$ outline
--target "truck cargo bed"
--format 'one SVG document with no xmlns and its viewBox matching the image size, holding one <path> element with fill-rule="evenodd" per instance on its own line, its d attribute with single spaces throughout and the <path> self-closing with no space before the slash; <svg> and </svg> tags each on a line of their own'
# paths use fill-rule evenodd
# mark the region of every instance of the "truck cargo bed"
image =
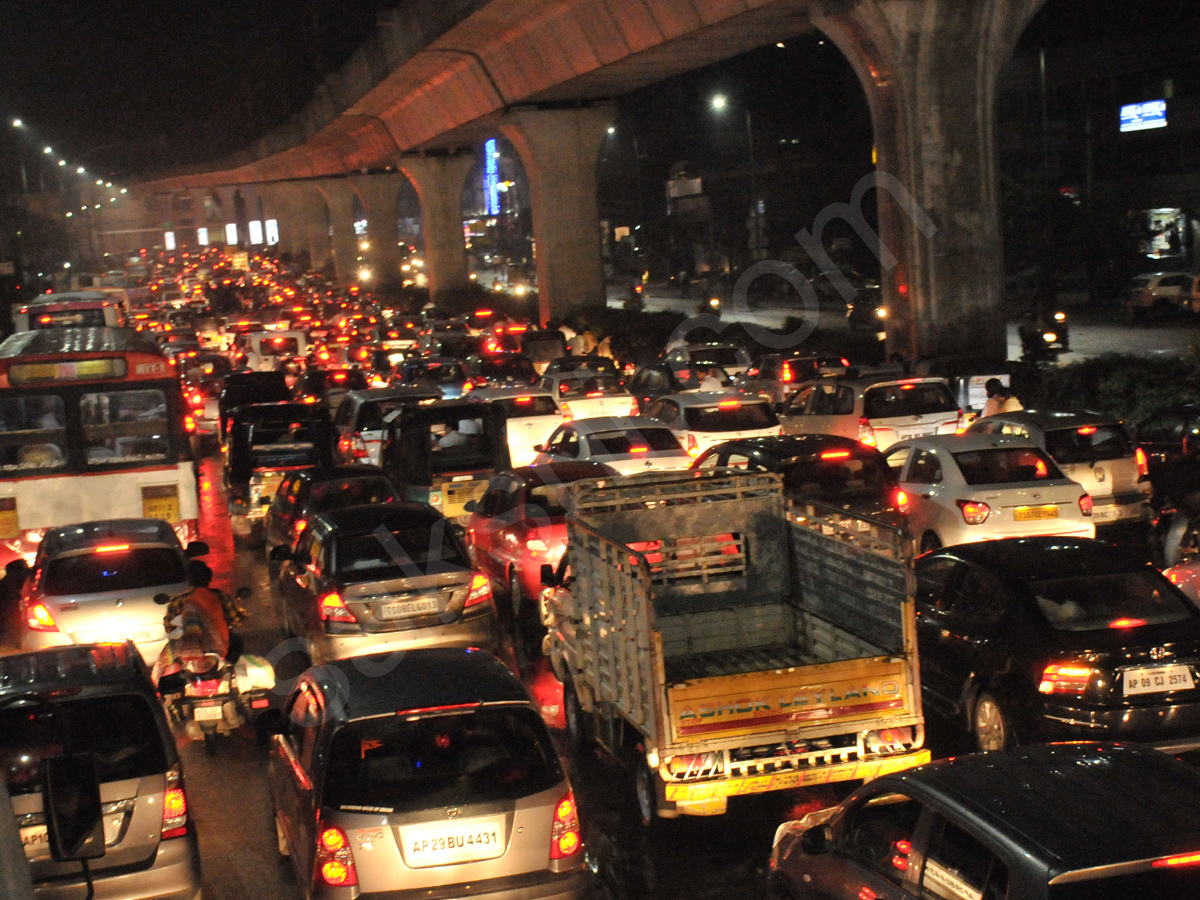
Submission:
<svg viewBox="0 0 1200 900">
<path fill-rule="evenodd" d="M 666 680 L 669 684 L 697 679 L 789 668 L 821 662 L 800 648 L 785 643 L 760 647 L 713 652 L 666 660 L 665 665 Z"/>
</svg>

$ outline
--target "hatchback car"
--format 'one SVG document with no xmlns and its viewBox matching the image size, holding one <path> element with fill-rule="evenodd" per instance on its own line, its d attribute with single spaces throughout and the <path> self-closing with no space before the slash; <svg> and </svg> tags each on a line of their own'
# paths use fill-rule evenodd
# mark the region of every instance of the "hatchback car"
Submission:
<svg viewBox="0 0 1200 900">
<path fill-rule="evenodd" d="M 782 429 L 769 402 L 755 395 L 716 391 L 699 391 L 665 396 L 652 402 L 643 412 L 644 417 L 656 419 L 671 429 L 690 456 L 697 457 L 710 447 L 723 441 L 779 435 Z"/>
<path fill-rule="evenodd" d="M 1132 740 L 1180 749 L 1200 748 L 1200 611 L 1160 572 L 1147 563 L 1104 542 L 1042 537 L 963 545 L 927 555 L 917 562 L 917 620 L 923 696 L 926 707 L 966 726 L 984 750 L 1038 740 Z"/>
<path fill-rule="evenodd" d="M 1139 747 L 1090 742 L 1046 745 L 948 759 L 874 779 L 839 805 L 781 825 L 776 832 L 770 863 L 771 896 L 799 900 L 866 900 L 870 898 L 933 898 L 937 900 L 1136 900 L 1200 895 L 1200 832 L 1194 812 L 1200 802 L 1200 773 L 1163 753 Z"/>
<path fill-rule="evenodd" d="M 811 356 L 783 353 L 772 353 L 760 358 L 757 363 L 741 375 L 733 379 L 734 386 L 747 393 L 759 393 L 777 407 L 781 407 L 800 385 L 822 374 L 835 374 L 844 371 L 850 365 L 845 358 L 830 356 Z"/>
<path fill-rule="evenodd" d="M 543 443 L 563 421 L 564 417 L 554 396 L 548 392 L 537 388 L 483 388 L 470 393 L 467 398 L 474 402 L 483 402 L 500 411 L 504 421 L 511 466 L 518 467 L 529 465 L 536 455 L 535 447 Z"/>
<path fill-rule="evenodd" d="M 1127 309 L 1131 315 L 1135 316 L 1158 310 L 1172 310 L 1180 308 L 1185 285 L 1190 287 L 1191 277 L 1187 273 L 1175 272 L 1160 272 L 1140 275 L 1134 278 L 1129 289 Z"/>
<path fill-rule="evenodd" d="M 733 344 L 715 343 L 693 343 L 672 350 L 666 355 L 667 361 L 675 367 L 687 367 L 701 371 L 716 367 L 724 370 L 727 375 L 732 376 L 741 375 L 751 368 L 753 364 L 749 355 L 744 349 Z"/>
<path fill-rule="evenodd" d="M 178 594 L 187 589 L 186 560 L 209 552 L 206 544 L 194 541 L 184 551 L 171 525 L 159 519 L 114 519 L 49 529 L 40 544 L 21 604 L 19 644 L 25 651 L 64 645 L 133 641 L 147 664 L 154 664 L 167 640 L 162 611 L 153 598 L 157 593 Z"/>
<path fill-rule="evenodd" d="M 921 552 L 952 545 L 1008 537 L 1043 535 L 1064 535 L 1093 538 L 1096 530 L 1091 518 L 1092 498 L 1075 482 L 1066 477 L 1049 456 L 1032 442 L 1012 435 L 976 435 L 932 437 L 899 442 L 884 455 L 906 495 L 909 530 Z"/>
<path fill-rule="evenodd" d="M 93 760 L 101 792 L 104 840 L 103 855 L 87 865 L 98 898 L 153 898 L 157 900 L 198 900 L 201 890 L 200 854 L 177 749 L 147 667 L 131 644 L 105 644 L 54 648 L 27 653 L 0 654 L 0 770 L 6 780 L 36 898 L 85 897 L 89 891 L 79 862 L 55 862 L 52 857 L 43 802 L 45 761 L 53 757 L 76 756 Z"/>
<path fill-rule="evenodd" d="M 954 434 L 966 427 L 961 412 L 945 381 L 939 378 L 897 378 L 887 375 L 822 378 L 803 387 L 789 400 L 780 415 L 784 434 L 834 434 L 857 439 L 882 451 L 898 440 L 931 435 Z"/>
<path fill-rule="evenodd" d="M 668 471 L 688 468 L 693 459 L 681 446 L 672 431 L 656 420 L 643 417 L 606 417 L 576 420 L 560 426 L 538 450 L 534 465 L 553 462 L 597 461 L 624 475 L 653 471 Z"/>
<path fill-rule="evenodd" d="M 421 896 L 438 898 L 579 900 L 588 888 L 578 811 L 571 786 L 541 717 L 522 684 L 491 655 L 477 650 L 427 649 L 334 662 L 302 674 L 286 703 L 269 761 L 267 778 L 273 802 L 279 850 L 288 857 L 305 897 L 332 898 Z"/>
<path fill-rule="evenodd" d="M 312 659 L 319 661 L 429 646 L 495 646 L 496 610 L 487 577 L 474 571 L 464 544 L 450 522 L 426 504 L 403 502 L 345 507 L 314 516 L 298 539 L 294 551 L 284 546 L 275 548 L 271 558 L 281 565 L 279 581 L 283 603 L 281 618 L 285 632 L 307 638 Z"/>
<path fill-rule="evenodd" d="M 557 399 L 564 417 L 579 419 L 606 416 L 629 416 L 638 414 L 638 403 L 615 375 L 598 373 L 588 369 L 578 369 L 572 372 L 547 374 L 540 379 L 539 386 Z"/>
<path fill-rule="evenodd" d="M 396 386 L 349 392 L 338 408 L 333 420 L 337 436 L 336 459 L 343 463 L 361 462 L 376 465 L 380 464 L 382 443 L 386 434 L 388 417 L 404 407 L 441 400 L 440 389 L 410 385 Z"/>
</svg>

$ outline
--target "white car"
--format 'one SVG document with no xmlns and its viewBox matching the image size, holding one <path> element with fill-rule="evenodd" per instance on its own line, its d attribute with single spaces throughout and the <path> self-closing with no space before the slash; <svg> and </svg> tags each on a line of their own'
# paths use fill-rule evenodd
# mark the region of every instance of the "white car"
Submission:
<svg viewBox="0 0 1200 900">
<path fill-rule="evenodd" d="M 547 374 L 539 382 L 539 386 L 557 399 L 564 418 L 575 419 L 620 416 L 634 416 L 638 414 L 637 402 L 615 375 L 580 368 L 573 371 Z"/>
<path fill-rule="evenodd" d="M 1037 445 L 1026 439 L 1004 435 L 973 434 L 957 436 L 934 436 L 895 443 L 884 455 L 904 494 L 900 507 L 908 516 L 908 529 L 921 553 L 947 546 L 1000 538 L 1045 535 L 1064 535 L 1089 538 L 1095 537 L 1091 498 L 1080 485 L 1065 477 L 1055 462 Z"/>
<path fill-rule="evenodd" d="M 538 450 L 534 464 L 591 460 L 601 463 L 624 475 L 653 471 L 683 470 L 690 467 L 693 459 L 681 446 L 672 431 L 657 420 L 644 417 L 603 417 L 570 421 L 562 424 Z"/>
<path fill-rule="evenodd" d="M 526 387 L 484 388 L 473 391 L 465 396 L 469 401 L 489 403 L 502 411 L 505 421 L 511 467 L 516 468 L 531 465 L 537 454 L 536 447 L 544 443 L 563 421 L 564 417 L 554 396 L 541 389 Z"/>
<path fill-rule="evenodd" d="M 1127 308 L 1132 313 L 1151 311 L 1157 308 L 1173 309 L 1182 305 L 1190 306 L 1190 290 L 1193 278 L 1189 274 L 1180 272 L 1160 272 L 1140 275 L 1135 277 L 1130 287 Z M 1189 297 L 1185 299 L 1182 295 L 1186 287 L 1189 292 Z"/>
<path fill-rule="evenodd" d="M 347 392 L 338 406 L 333 421 L 337 434 L 336 458 L 341 464 L 363 463 L 380 466 L 381 448 L 390 418 L 402 407 L 433 402 L 442 398 L 438 388 L 409 385 L 395 386 Z"/>
<path fill-rule="evenodd" d="M 726 391 L 701 391 L 668 395 L 651 402 L 643 412 L 644 417 L 657 419 L 672 430 L 690 456 L 697 457 L 711 446 L 730 440 L 781 435 L 781 427 L 769 402 L 756 394 L 742 394 Z"/>
</svg>

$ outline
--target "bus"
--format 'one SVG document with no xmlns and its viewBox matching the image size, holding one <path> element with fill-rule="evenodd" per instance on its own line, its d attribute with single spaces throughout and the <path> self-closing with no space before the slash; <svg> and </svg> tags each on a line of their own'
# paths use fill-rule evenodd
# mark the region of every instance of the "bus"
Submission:
<svg viewBox="0 0 1200 900">
<path fill-rule="evenodd" d="M 38 330 L 17 333 L 0 343 L 0 565 L 21 557 L 31 562 L 46 529 L 88 521 L 115 518 L 159 518 L 171 523 L 184 547 L 198 536 L 197 470 L 188 435 L 195 425 L 184 402 L 178 374 L 158 347 L 130 328 L 85 327 Z"/>
</svg>

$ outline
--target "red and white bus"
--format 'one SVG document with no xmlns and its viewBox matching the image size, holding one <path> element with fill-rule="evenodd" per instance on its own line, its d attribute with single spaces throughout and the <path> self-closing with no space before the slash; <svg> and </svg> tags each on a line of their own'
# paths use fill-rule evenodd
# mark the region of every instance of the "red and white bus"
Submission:
<svg viewBox="0 0 1200 900">
<path fill-rule="evenodd" d="M 158 347 L 130 329 L 84 327 L 20 332 L 0 343 L 0 565 L 21 556 L 31 562 L 46 529 L 88 521 L 115 518 L 161 518 L 171 523 L 184 546 L 198 536 L 197 477 L 188 435 L 192 424 L 176 371 Z"/>
</svg>

